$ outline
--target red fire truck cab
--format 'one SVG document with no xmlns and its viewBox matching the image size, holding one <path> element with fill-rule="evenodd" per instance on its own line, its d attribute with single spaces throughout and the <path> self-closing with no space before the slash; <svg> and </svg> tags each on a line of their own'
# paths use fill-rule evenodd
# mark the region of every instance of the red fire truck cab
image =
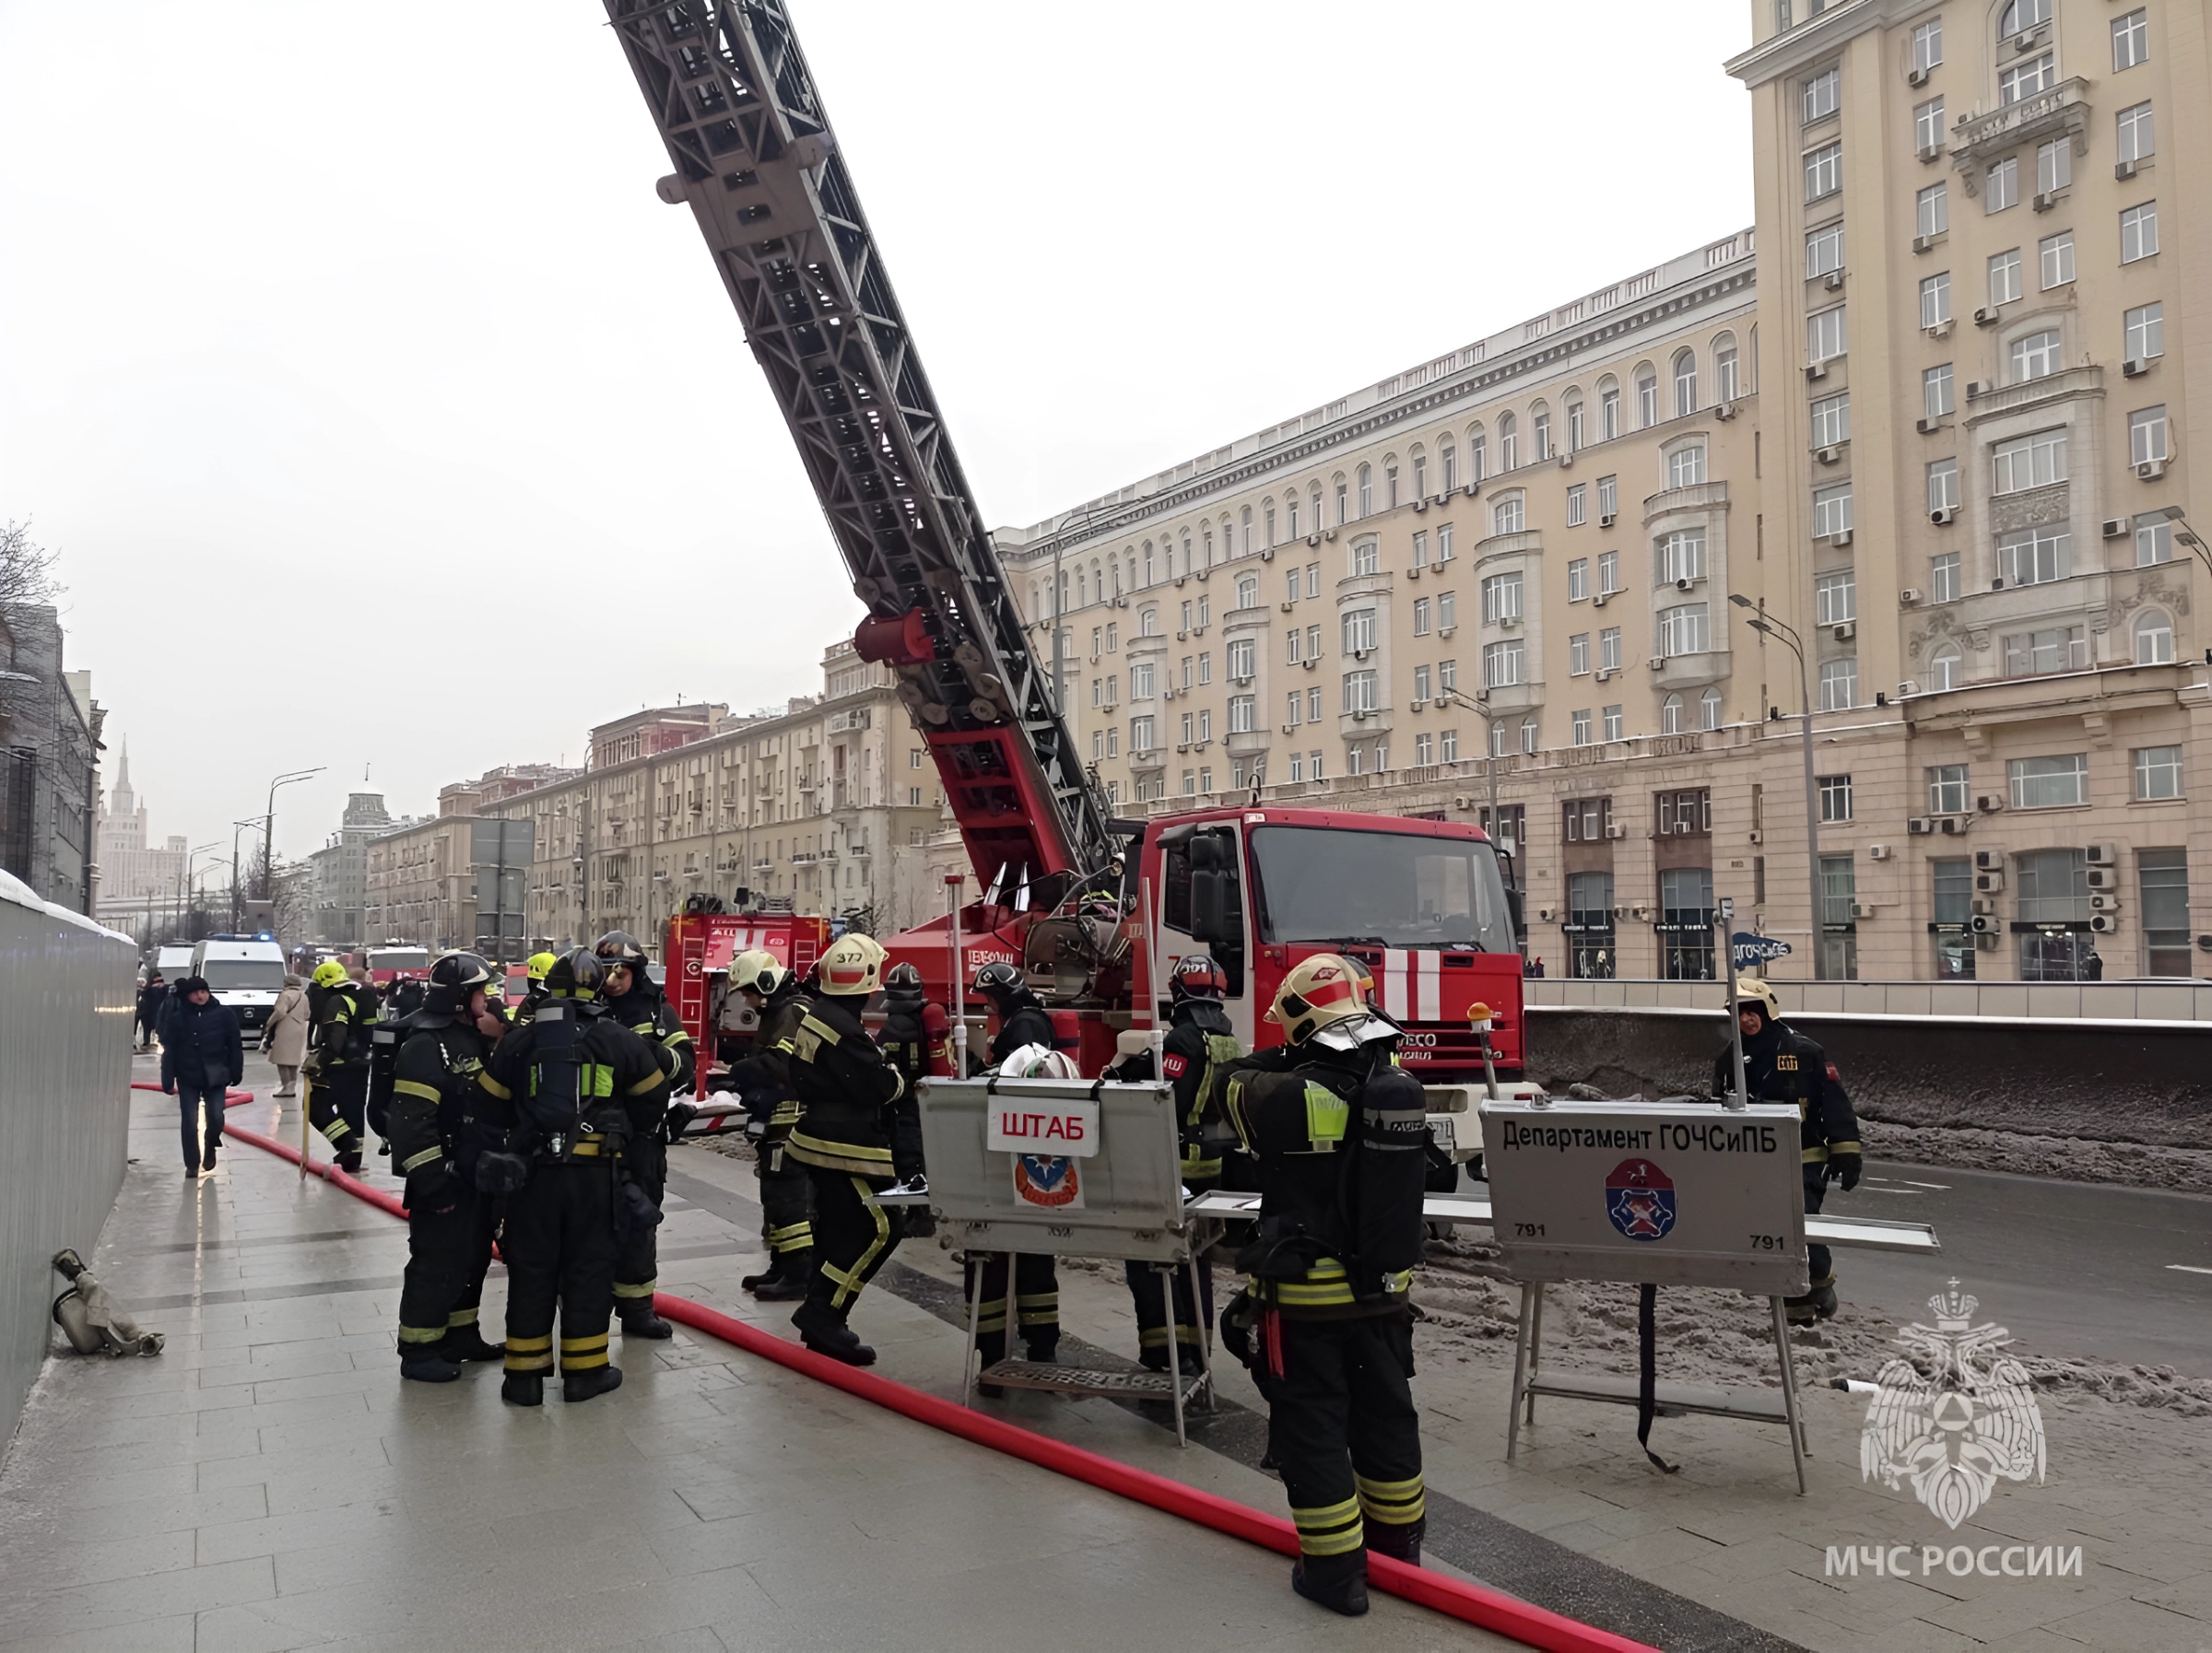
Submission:
<svg viewBox="0 0 2212 1653">
<path fill-rule="evenodd" d="M 742 952 L 761 948 L 802 978 L 811 969 L 829 942 L 829 922 L 826 919 L 788 914 L 678 914 L 667 921 L 663 955 L 665 971 L 665 994 L 699 1049 L 697 1095 L 705 1096 L 712 1072 L 745 1055 L 758 1023 L 753 1011 L 727 987 L 729 966 Z"/>
</svg>

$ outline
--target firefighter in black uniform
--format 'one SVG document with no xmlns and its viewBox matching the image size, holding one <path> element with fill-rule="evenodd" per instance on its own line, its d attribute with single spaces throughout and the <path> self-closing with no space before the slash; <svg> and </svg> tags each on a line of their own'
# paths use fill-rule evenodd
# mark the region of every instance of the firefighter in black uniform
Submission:
<svg viewBox="0 0 2212 1653">
<path fill-rule="evenodd" d="M 1223 1081 L 1227 1114 L 1261 1168 L 1262 1200 L 1257 1237 L 1237 1256 L 1248 1284 L 1224 1316 L 1224 1343 L 1247 1363 L 1270 1407 L 1270 1434 L 1300 1542 L 1292 1581 L 1297 1592 L 1348 1616 L 1366 1612 L 1366 1550 L 1418 1565 L 1425 1512 L 1418 1415 L 1412 1399 L 1410 1277 L 1421 1249 L 1426 1103 L 1420 1084 L 1392 1064 L 1398 1028 L 1369 1012 L 1347 960 L 1326 954 L 1304 960 L 1287 975 L 1267 1019 L 1284 1026 L 1289 1060 L 1232 1065 Z"/>
<path fill-rule="evenodd" d="M 729 1076 L 749 1116 L 745 1135 L 754 1144 L 769 1266 L 765 1272 L 741 1278 L 741 1287 L 765 1301 L 795 1301 L 806 1296 L 813 1267 L 812 1181 L 807 1169 L 788 1152 L 789 1138 L 799 1119 L 800 1102 L 791 1084 L 792 1044 L 811 1002 L 797 978 L 763 948 L 742 953 L 731 965 L 731 983 L 756 1014 L 752 1053 L 732 1064 Z"/>
<path fill-rule="evenodd" d="M 403 1020 L 388 1110 L 397 1172 L 405 1177 L 410 1247 L 399 1307 L 398 1342 L 403 1378 L 442 1383 L 459 1378 L 462 1362 L 499 1359 L 504 1349 L 483 1340 L 477 1324 L 481 1292 L 492 1252 L 497 1202 L 474 1186 L 475 1160 L 486 1139 L 477 1120 L 488 1100 L 477 1076 L 507 1026 L 486 999 L 495 973 L 481 956 L 455 951 L 432 964 L 424 1007 Z"/>
<path fill-rule="evenodd" d="M 1736 988 L 1747 1101 L 1794 1102 L 1800 1111 L 1804 1199 L 1806 1214 L 1818 1214 L 1830 1179 L 1839 1180 L 1846 1191 L 1855 1189 L 1865 1166 L 1855 1115 L 1836 1067 L 1820 1046 L 1783 1023 L 1778 1000 L 1771 985 L 1759 977 L 1738 977 Z M 1830 1248 L 1808 1244 L 1809 1286 L 1806 1295 L 1784 1299 L 1791 1322 L 1805 1325 L 1835 1315 L 1838 1306 Z M 1724 1097 L 1734 1092 L 1732 1040 L 1724 1045 L 1714 1063 L 1713 1092 Z"/>
<path fill-rule="evenodd" d="M 542 1404 L 544 1376 L 554 1367 L 553 1333 L 557 1302 L 560 1319 L 559 1366 L 566 1401 L 580 1401 L 619 1387 L 621 1371 L 608 1363 L 608 1331 L 618 1249 L 616 1204 L 623 1198 L 621 1154 L 630 1131 L 630 1104 L 665 1091 L 669 1059 L 607 1015 L 599 999 L 606 973 L 594 955 L 577 947 L 560 957 L 546 977 L 547 992 L 534 1020 L 502 1038 L 477 1083 L 499 1108 L 486 1109 L 490 1122 L 500 1127 L 496 1144 L 477 1156 L 477 1184 L 485 1193 L 506 1197 L 500 1244 L 509 1279 L 503 1400 L 528 1407 Z"/>
<path fill-rule="evenodd" d="M 1162 1039 L 1161 1067 L 1173 1090 L 1182 1150 L 1182 1183 L 1194 1197 L 1219 1185 L 1225 1150 L 1237 1141 L 1222 1108 L 1221 1079 L 1227 1068 L 1244 1057 L 1221 1002 L 1228 990 L 1228 976 L 1210 955 L 1189 955 L 1176 962 L 1170 979 L 1171 1025 Z M 1124 1265 L 1140 1333 L 1140 1361 L 1149 1368 L 1166 1370 L 1171 1336 L 1159 1272 L 1149 1265 L 1133 1261 Z M 1210 1270 L 1203 1255 L 1199 1260 L 1200 1303 L 1193 1306 L 1186 1274 L 1179 1269 L 1173 1275 L 1173 1342 L 1182 1371 L 1198 1370 L 1200 1341 L 1214 1321 Z M 1149 1049 L 1123 1059 L 1106 1076 L 1132 1083 L 1154 1077 Z"/>
<path fill-rule="evenodd" d="M 1061 1333 L 1055 1260 L 1051 1255 L 1021 1254 L 1015 1259 L 1011 1328 L 1009 1322 L 1006 1254 L 992 1253 L 966 1261 L 964 1289 L 971 1302 L 975 1295 L 974 1270 L 982 1271 L 982 1298 L 976 1340 L 982 1365 L 987 1367 L 1006 1355 L 1011 1329 L 1019 1331 L 1031 1363 L 1053 1364 Z M 1035 1046 L 1052 1052 L 1057 1046 L 1056 1029 L 1042 1003 L 1029 988 L 1018 965 L 997 961 L 981 967 L 972 990 L 991 1003 L 999 1026 L 989 1045 L 990 1071 L 998 1073 L 1018 1051 Z M 984 1386 L 986 1394 L 995 1394 L 997 1386 Z"/>
<path fill-rule="evenodd" d="M 863 1026 L 862 1012 L 879 984 L 884 951 L 871 937 L 851 932 L 830 944 L 817 964 L 817 995 L 782 1046 L 789 1057 L 789 1080 L 801 1109 L 783 1152 L 806 1168 L 814 1188 L 814 1264 L 806 1296 L 792 1319 L 806 1347 L 852 1366 L 870 1366 L 877 1355 L 847 1325 L 853 1301 L 902 1238 L 902 1211 L 879 1205 L 875 1198 L 895 1179 L 889 1139 L 890 1109 L 904 1086 Z"/>
<path fill-rule="evenodd" d="M 312 1032 L 312 1045 L 304 1067 L 311 1076 L 310 1122 L 328 1140 L 339 1168 L 350 1174 L 359 1171 L 363 1151 L 370 1068 L 371 1026 L 378 1018 L 379 1000 L 373 986 L 347 978 L 343 966 L 335 966 L 334 979 L 328 981 Z M 334 966 L 318 967 L 318 977 Z"/>
<path fill-rule="evenodd" d="M 893 1107 L 892 1161 L 900 1190 L 920 1194 L 927 1191 L 918 1089 L 923 1079 L 952 1077 L 954 1052 L 949 1016 L 942 1007 L 927 998 L 919 967 L 911 963 L 899 963 L 885 972 L 882 1005 L 884 1019 L 878 1043 L 886 1057 L 899 1072 L 905 1088 Z M 935 1234 L 934 1217 L 926 1206 L 906 1208 L 906 1238 L 922 1239 Z"/>
<path fill-rule="evenodd" d="M 558 956 L 550 952 L 541 952 L 532 955 L 525 963 L 526 990 L 524 998 L 516 1004 L 510 1006 L 509 1018 L 512 1026 L 519 1026 L 527 1023 L 534 1015 L 536 1008 L 546 997 L 545 978 Z"/>
<path fill-rule="evenodd" d="M 615 1278 L 616 1312 L 624 1335 L 659 1340 L 672 1336 L 672 1327 L 653 1311 L 653 1295 L 657 1287 L 657 1232 L 667 1172 L 667 1150 L 697 1111 L 693 1099 L 696 1048 L 676 1012 L 649 977 L 645 952 L 629 934 L 616 930 L 601 937 L 593 949 L 607 972 L 604 998 L 609 1015 L 647 1042 L 671 1054 L 676 1061 L 667 1095 L 640 1098 L 632 1107 L 632 1132 L 624 1160 L 631 1183 L 650 1203 L 651 1211 L 634 1210 Z"/>
</svg>

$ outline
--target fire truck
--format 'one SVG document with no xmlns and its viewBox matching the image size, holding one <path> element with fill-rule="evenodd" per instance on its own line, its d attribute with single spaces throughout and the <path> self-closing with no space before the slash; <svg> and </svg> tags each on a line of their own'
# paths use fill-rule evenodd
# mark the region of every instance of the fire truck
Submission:
<svg viewBox="0 0 2212 1653">
<path fill-rule="evenodd" d="M 1494 845 L 1472 825 L 1254 803 L 1116 821 L 1094 773 L 1087 772 L 1006 581 L 782 0 L 604 0 L 674 168 L 656 186 L 663 202 L 690 208 L 788 427 L 866 615 L 853 639 L 863 659 L 886 665 L 934 761 L 982 895 L 959 916 L 962 957 L 951 956 L 952 915 L 888 943 L 942 994 L 956 966 L 964 979 L 989 958 L 1018 959 L 1095 1073 L 1124 1029 L 1150 1027 L 1164 1010 L 1153 991 L 1175 957 L 1204 949 L 1221 960 L 1232 981 L 1230 1012 L 1241 1038 L 1263 1046 L 1281 1037 L 1261 1015 L 1291 967 L 1315 952 L 1345 952 L 1370 964 L 1382 1008 L 1406 1025 L 1403 1059 L 1431 1088 L 1431 1108 L 1464 1115 L 1486 1070 L 1470 1011 L 1487 1007 L 1494 1067 L 1509 1084 L 1520 1076 L 1524 1051 L 1519 902 Z M 1005 278 L 1008 266 L 979 260 L 979 279 Z"/>
<path fill-rule="evenodd" d="M 700 1098 L 707 1096 L 712 1071 L 744 1056 L 757 1028 L 758 1017 L 740 997 L 730 996 L 727 975 L 734 960 L 747 950 L 765 949 L 782 966 L 804 978 L 830 943 L 830 924 L 826 919 L 788 914 L 684 913 L 672 916 L 666 922 L 662 957 L 665 971 L 665 994 L 698 1049 L 696 1089 Z"/>
</svg>

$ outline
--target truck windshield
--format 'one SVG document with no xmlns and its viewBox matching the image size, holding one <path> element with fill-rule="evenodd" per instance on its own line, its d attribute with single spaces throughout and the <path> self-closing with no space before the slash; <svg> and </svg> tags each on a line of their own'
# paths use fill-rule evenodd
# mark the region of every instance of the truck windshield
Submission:
<svg viewBox="0 0 2212 1653">
<path fill-rule="evenodd" d="M 281 962 L 244 959 L 212 959 L 206 962 L 202 972 L 212 992 L 237 991 L 276 992 L 282 990 L 285 967 Z"/>
<path fill-rule="evenodd" d="M 427 968 L 429 961 L 427 950 L 419 948 L 379 948 L 369 952 L 369 965 L 371 969 L 385 970 L 417 970 Z"/>
<path fill-rule="evenodd" d="M 1488 843 L 1468 839 L 1336 828 L 1264 826 L 1251 832 L 1256 932 L 1260 943 L 1363 942 L 1394 947 L 1444 946 L 1487 953 L 1512 953 L 1517 950 L 1496 855 Z"/>
</svg>

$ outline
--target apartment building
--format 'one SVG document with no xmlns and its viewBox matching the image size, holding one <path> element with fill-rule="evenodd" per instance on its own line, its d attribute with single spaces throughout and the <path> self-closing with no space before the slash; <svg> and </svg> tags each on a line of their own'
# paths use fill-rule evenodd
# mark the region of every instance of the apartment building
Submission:
<svg viewBox="0 0 2212 1653">
<path fill-rule="evenodd" d="M 590 766 L 582 775 L 500 802 L 497 814 L 532 825 L 526 923 L 533 938 L 555 946 L 624 928 L 656 954 L 666 920 L 694 897 L 716 897 L 732 908 L 758 901 L 805 914 L 856 918 L 884 934 L 935 914 L 942 901 L 926 888 L 924 841 L 943 821 L 942 791 L 885 667 L 862 662 L 844 640 L 823 654 L 821 693 L 737 718 L 722 707 L 655 709 L 593 729 Z"/>
<path fill-rule="evenodd" d="M 2212 316 L 2171 275 L 2206 216 L 2171 156 L 2206 153 L 2200 110 L 2168 111 L 2170 82 L 2205 84 L 2203 5 L 2017 0 L 1989 7 L 1761 1 L 1751 50 L 1728 66 L 1751 88 L 1759 280 L 1752 230 L 1691 252 L 997 542 L 1041 650 L 1058 648 L 1065 708 L 1112 800 L 1134 813 L 1238 796 L 1492 822 L 1528 894 L 1532 951 L 1556 974 L 1711 976 L 1715 902 L 1794 949 L 1776 976 L 2055 979 L 2193 972 L 2186 785 L 2203 700 L 2185 504 L 2183 336 Z"/>
</svg>

